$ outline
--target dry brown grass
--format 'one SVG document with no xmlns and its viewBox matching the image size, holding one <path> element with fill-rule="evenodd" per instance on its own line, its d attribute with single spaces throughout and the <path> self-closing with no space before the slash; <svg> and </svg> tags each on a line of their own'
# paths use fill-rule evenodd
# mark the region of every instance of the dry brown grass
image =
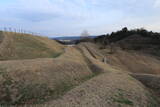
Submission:
<svg viewBox="0 0 160 107">
<path fill-rule="evenodd" d="M 160 74 L 160 60 L 153 56 L 142 53 L 141 53 L 134 51 L 123 51 L 119 49 L 118 48 L 114 54 L 108 54 L 108 49 L 104 50 L 101 50 L 104 55 L 106 55 L 107 59 L 109 64 L 117 67 L 124 70 L 125 71 L 131 72 L 134 73 L 138 73 L 155 74 Z"/>
<path fill-rule="evenodd" d="M 147 87 L 151 89 L 155 92 L 156 95 L 160 97 L 160 75 L 145 74 L 131 74 L 131 76 L 132 76 L 141 82 Z"/>
<path fill-rule="evenodd" d="M 44 58 L 28 60 L 22 60 L 16 61 L 18 60 L 8 61 L 1 61 L 0 64 L 0 83 L 1 91 L 0 89 L 1 97 L 0 95 L 1 104 L 25 104 L 25 103 L 29 104 L 40 103 L 47 100 L 51 99 L 55 99 L 62 95 L 67 91 L 74 87 L 75 86 L 80 84 L 84 81 L 90 78 L 94 75 L 91 70 L 87 63 L 84 60 L 84 58 L 80 52 L 76 49 L 72 47 L 66 49 L 66 53 L 61 56 L 61 57 L 54 59 L 48 58 Z"/>
<path fill-rule="evenodd" d="M 105 73 L 92 79 L 77 87 L 72 90 L 63 96 L 62 98 L 48 102 L 45 106 L 47 107 L 52 107 L 54 104 L 54 107 L 131 107 L 158 107 L 158 103 L 157 103 L 155 98 L 142 84 L 131 77 L 125 72 L 121 70 L 116 69 L 112 66 L 107 65 L 98 60 L 100 58 L 95 59 L 95 56 L 91 55 L 94 53 L 91 49 L 89 52 L 87 48 L 86 50 L 86 44 L 82 44 L 77 48 L 80 49 L 84 56 L 87 63 L 89 60 L 89 64 L 93 65 L 101 69 L 94 69 L 94 71 L 97 70 L 101 71 Z M 91 67 L 93 66 L 88 65 Z M 96 53 L 99 54 L 101 53 Z M 44 106 L 44 105 L 40 105 L 43 106 Z"/>
<path fill-rule="evenodd" d="M 123 73 L 123 72 L 115 70 L 116 71 L 113 71 L 107 72 L 96 77 L 84 83 L 65 94 L 62 98 L 48 102 L 48 103 L 41 105 L 39 105 L 37 106 L 42 107 L 45 105 L 47 107 L 158 107 L 158 105 L 154 98 L 154 96 L 147 91 L 147 89 L 140 83 L 128 75 Z M 37 105 L 32 105 L 30 106 L 32 107 L 36 107 Z"/>
<path fill-rule="evenodd" d="M 4 62 L 0 64 L 1 68 L 1 84 L 0 86 L 2 90 L 0 91 L 1 95 L 0 99 L 2 104 L 2 101 L 13 103 L 38 103 L 37 101 L 33 101 L 31 100 L 38 100 L 42 98 L 42 100 L 46 100 L 42 97 L 54 97 L 59 93 L 55 93 L 53 92 L 61 89 L 65 88 L 65 84 L 70 85 L 77 85 L 86 77 L 92 75 L 92 73 L 88 67 L 83 64 L 77 63 L 73 61 L 65 60 L 42 59 L 41 59 L 37 60 L 15 61 Z M 48 88 L 46 89 L 44 91 L 44 88 Z M 49 95 L 47 94 L 51 94 L 51 96 Z M 9 92 L 9 97 L 8 95 Z"/>
<path fill-rule="evenodd" d="M 154 62 L 151 68 L 158 67 L 154 63 L 160 62 L 154 58 L 146 56 L 141 55 L 136 53 L 121 52 L 121 51 L 114 54 L 107 54 L 106 50 L 99 50 L 99 47 L 93 44 L 89 43 L 84 43 L 74 47 L 67 47 L 64 54 L 57 58 L 42 58 L 36 59 L 24 60 L 0 61 L 0 98 L 1 104 L 11 103 L 12 104 L 26 104 L 27 107 L 158 107 L 158 105 L 152 94 L 148 90 L 145 86 L 130 76 L 125 71 L 135 72 L 136 69 L 141 70 L 140 68 L 130 68 L 131 64 L 132 66 L 142 64 L 146 65 L 144 67 L 148 66 L 147 64 L 150 60 Z M 103 57 L 108 57 L 108 63 L 106 64 L 102 62 Z M 137 58 L 143 58 L 139 61 L 135 60 L 135 56 Z M 99 76 L 95 75 L 100 72 L 103 72 Z M 125 57 L 128 57 L 128 59 L 125 63 Z M 149 68 L 144 68 L 142 67 L 143 71 Z M 130 62 L 131 59 L 136 62 Z M 118 55 L 122 56 L 121 59 Z M 41 41 L 40 38 L 37 39 Z M 42 103 L 44 104 L 37 104 Z M 51 45 L 48 46 L 51 47 Z"/>
<path fill-rule="evenodd" d="M 3 32 L 1 30 L 0 33 L 0 42 L 1 44 L 4 38 Z"/>
<path fill-rule="evenodd" d="M 13 51 L 14 47 L 12 44 L 13 43 L 13 39 L 8 36 L 10 34 L 7 32 L 2 32 L 2 36 L 4 36 L 3 39 L 3 40 L 0 45 L 0 59 L 6 59 L 6 57 L 11 56 L 11 57 L 15 55 Z"/>
<path fill-rule="evenodd" d="M 56 57 L 63 53 L 64 46 L 63 46 L 59 44 L 55 41 L 53 40 L 49 40 L 48 38 L 23 34 L 8 32 L 2 32 L 2 35 L 5 37 L 0 45 L 0 60 L 7 60 L 24 59 L 42 58 L 51 58 Z"/>
</svg>

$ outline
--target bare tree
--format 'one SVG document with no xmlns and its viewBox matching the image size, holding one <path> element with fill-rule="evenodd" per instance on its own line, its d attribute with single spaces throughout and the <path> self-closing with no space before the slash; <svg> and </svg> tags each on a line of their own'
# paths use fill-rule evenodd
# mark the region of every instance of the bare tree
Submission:
<svg viewBox="0 0 160 107">
<path fill-rule="evenodd" d="M 83 39 L 84 38 L 88 38 L 90 35 L 88 31 L 86 30 L 84 30 L 81 34 L 81 38 Z"/>
</svg>

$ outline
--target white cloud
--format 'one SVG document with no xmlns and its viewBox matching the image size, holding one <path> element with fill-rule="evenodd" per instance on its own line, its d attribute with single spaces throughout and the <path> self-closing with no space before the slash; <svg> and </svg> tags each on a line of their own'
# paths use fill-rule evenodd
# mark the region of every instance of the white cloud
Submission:
<svg viewBox="0 0 160 107">
<path fill-rule="evenodd" d="M 150 16 L 154 15 L 155 17 L 160 18 L 160 16 L 158 16 L 156 12 L 159 12 L 157 7 L 160 7 L 160 0 L 140 0 L 142 1 L 134 0 L 14 0 L 14 2 L 10 3 L 7 5 L 3 5 L 3 10 L 0 6 L 1 18 L 0 16 L 0 21 L 3 22 L 3 25 L 13 26 L 21 26 L 25 29 L 30 29 L 32 30 L 46 32 L 47 34 L 64 35 L 76 34 L 82 31 L 80 30 L 86 29 L 90 31 L 95 34 L 102 33 L 116 29 L 116 30 L 124 26 L 138 27 L 142 25 L 143 26 L 147 26 L 152 23 L 153 19 Z M 158 25 L 157 26 L 155 23 L 151 25 L 153 29 L 156 29 Z M 156 8 L 153 9 L 153 4 Z"/>
<path fill-rule="evenodd" d="M 155 0 L 154 5 L 155 9 L 156 8 L 160 7 L 160 0 Z"/>
</svg>

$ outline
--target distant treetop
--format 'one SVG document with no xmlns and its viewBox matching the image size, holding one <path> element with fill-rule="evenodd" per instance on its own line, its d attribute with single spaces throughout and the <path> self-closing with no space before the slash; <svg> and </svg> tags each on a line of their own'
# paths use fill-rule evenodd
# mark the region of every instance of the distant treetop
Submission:
<svg viewBox="0 0 160 107">
<path fill-rule="evenodd" d="M 85 30 L 81 33 L 81 37 L 86 37 L 90 36 L 89 32 L 86 30 Z"/>
</svg>

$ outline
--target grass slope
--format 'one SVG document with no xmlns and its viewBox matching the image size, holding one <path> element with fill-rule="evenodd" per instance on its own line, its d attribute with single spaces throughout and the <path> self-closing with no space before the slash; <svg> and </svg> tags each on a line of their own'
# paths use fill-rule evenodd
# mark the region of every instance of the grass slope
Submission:
<svg viewBox="0 0 160 107">
<path fill-rule="evenodd" d="M 49 40 L 49 39 L 44 37 L 34 36 L 26 34 L 13 33 L 9 32 L 1 32 L 0 37 L 3 37 L 3 40 L 0 45 L 0 60 L 6 60 L 25 59 L 42 58 L 53 58 L 58 56 L 63 53 L 63 49 L 65 47 L 59 44 L 55 41 L 53 40 Z"/>
<path fill-rule="evenodd" d="M 76 49 L 72 47 L 68 47 L 63 55 L 55 59 L 53 58 L 41 58 L 37 59 L 19 60 L 0 61 L 0 104 L 6 105 L 11 104 L 37 104 L 42 103 L 48 100 L 53 100 L 58 98 L 64 94 L 71 89 L 89 79 L 97 75 L 97 73 L 92 73 L 92 71 L 85 61 L 83 57 L 80 52 Z"/>
<path fill-rule="evenodd" d="M 157 102 L 158 102 L 156 98 L 145 86 L 135 79 L 130 76 L 125 72 L 121 69 L 116 69 L 112 66 L 109 64 L 105 64 L 100 61 L 101 57 L 103 57 L 98 49 L 97 50 L 97 51 L 92 50 L 92 48 L 96 49 L 95 45 L 86 43 L 88 44 L 80 44 L 79 48 L 84 55 L 86 59 L 88 59 L 91 65 L 88 65 L 91 67 L 93 64 L 94 71 L 98 70 L 99 71 L 103 70 L 103 73 L 87 81 L 79 86 L 76 87 L 70 91 L 60 98 L 49 102 L 45 104 L 40 106 L 53 107 L 51 106 L 60 107 L 157 107 L 159 106 Z M 31 107 L 35 107 L 38 105 L 34 105 Z"/>
<path fill-rule="evenodd" d="M 105 73 L 93 78 L 92 79 L 77 87 L 72 90 L 66 94 L 61 98 L 57 100 L 52 101 L 48 103 L 46 103 L 45 107 L 52 107 L 54 104 L 54 107 L 158 107 L 158 105 L 154 99 L 152 95 L 147 90 L 143 85 L 128 75 L 118 71 L 110 71 L 109 73 Z M 44 106 L 39 106 L 41 107 L 45 106 L 43 105 Z M 37 106 L 32 106 L 35 107 Z"/>
<path fill-rule="evenodd" d="M 159 107 L 158 103 L 152 94 L 145 86 L 135 79 L 128 75 L 129 71 L 133 72 L 129 65 L 131 65 L 139 70 L 143 70 L 145 67 L 145 70 L 149 69 L 147 64 L 151 65 L 150 61 L 156 62 L 150 67 L 154 69 L 156 65 L 159 61 L 151 57 L 146 56 L 142 57 L 137 54 L 130 54 L 127 52 L 118 52 L 111 55 L 107 53 L 108 49 L 100 50 L 98 45 L 93 44 L 89 43 L 82 43 L 77 46 L 71 47 L 67 47 L 64 54 L 59 57 L 55 59 L 51 58 L 43 58 L 23 60 L 4 61 L 0 61 L 0 104 L 6 105 L 7 104 L 18 104 L 14 107 L 20 106 L 35 107 L 89 107 Z M 11 37 L 10 33 L 6 33 L 0 46 L 1 51 L 3 54 L 5 51 L 6 58 L 15 59 L 25 59 L 20 57 L 21 53 L 27 56 L 23 51 L 30 50 L 35 55 L 39 52 L 47 52 L 47 57 L 50 57 L 50 53 L 46 48 L 46 47 L 57 52 L 62 52 L 60 48 L 64 47 L 60 45 L 53 46 L 52 44 L 57 44 L 56 42 L 48 40 L 49 39 L 39 37 L 35 37 L 28 35 L 17 36 Z M 140 68 L 135 67 L 137 64 L 136 59 L 144 58 L 140 60 L 138 64 L 145 65 Z M 105 56 L 107 59 L 107 63 L 102 63 Z M 160 68 L 158 67 L 152 71 L 156 71 Z M 127 62 L 126 61 L 125 57 L 129 58 Z M 134 62 L 130 61 L 135 58 Z M 30 59 L 34 56 L 29 56 Z M 1 47 L 7 47 L 9 48 L 1 48 Z M 127 68 L 123 67 L 127 65 Z M 96 75 L 100 73 L 100 75 Z"/>
</svg>

